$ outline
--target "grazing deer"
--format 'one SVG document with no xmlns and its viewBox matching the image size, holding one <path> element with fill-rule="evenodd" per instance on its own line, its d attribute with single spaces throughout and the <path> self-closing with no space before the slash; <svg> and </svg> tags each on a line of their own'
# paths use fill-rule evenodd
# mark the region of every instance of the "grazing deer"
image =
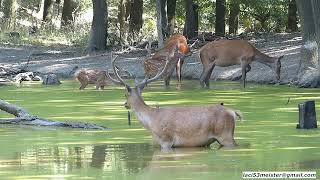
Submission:
<svg viewBox="0 0 320 180">
<path fill-rule="evenodd" d="M 186 38 L 182 35 L 177 34 L 172 36 L 164 42 L 164 47 L 157 52 L 152 56 L 149 58 L 145 60 L 144 65 L 145 74 L 149 77 L 154 77 L 161 68 L 165 65 L 166 61 L 166 57 L 169 56 L 169 60 L 170 62 L 163 75 L 163 77 L 166 86 L 169 86 L 171 76 L 173 72 L 175 67 L 176 67 L 176 74 L 179 86 L 181 83 L 181 69 L 184 61 L 181 56 L 180 58 L 175 56 L 174 55 L 175 48 L 178 47 L 181 53 L 185 55 L 189 52 L 189 49 Z"/>
<path fill-rule="evenodd" d="M 276 57 L 271 57 L 263 53 L 254 47 L 253 45 L 246 41 L 242 40 L 219 40 L 208 43 L 199 50 L 199 54 L 201 61 L 203 65 L 203 71 L 200 78 L 200 82 L 202 86 L 209 86 L 209 80 L 213 70 L 216 65 L 218 66 L 225 67 L 233 65 L 241 65 L 242 70 L 242 74 L 243 88 L 245 85 L 246 73 L 250 71 L 251 69 L 250 63 L 253 61 L 259 62 L 268 66 L 275 71 L 278 82 L 280 79 L 281 60 L 284 56 Z"/>
<path fill-rule="evenodd" d="M 136 113 L 137 118 L 144 127 L 151 132 L 153 139 L 160 145 L 162 149 L 169 149 L 173 147 L 189 147 L 208 146 L 217 140 L 222 146 L 232 147 L 237 145 L 234 139 L 235 122 L 238 115 L 242 121 L 242 116 L 240 112 L 237 112 L 219 104 L 218 105 L 196 106 L 168 107 L 152 107 L 147 105 L 144 101 L 141 95 L 141 92 L 146 85 L 160 78 L 169 64 L 169 55 L 167 55 L 165 65 L 161 72 L 157 73 L 152 79 L 145 78 L 141 83 L 136 83 L 135 87 L 130 87 L 119 75 L 115 67 L 116 56 L 112 61 L 112 63 L 116 79 L 109 76 L 111 80 L 118 84 L 121 84 L 126 87 L 126 96 L 127 100 L 125 104 L 126 108 L 131 109 Z"/>
</svg>

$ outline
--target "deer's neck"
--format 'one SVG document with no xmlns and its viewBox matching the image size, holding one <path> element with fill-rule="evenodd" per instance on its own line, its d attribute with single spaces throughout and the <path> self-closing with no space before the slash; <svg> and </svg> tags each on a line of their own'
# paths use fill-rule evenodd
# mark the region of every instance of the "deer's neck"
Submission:
<svg viewBox="0 0 320 180">
<path fill-rule="evenodd" d="M 152 120 L 151 111 L 151 107 L 150 107 L 146 104 L 142 98 L 140 98 L 133 104 L 132 105 L 132 109 L 137 117 L 137 118 L 140 122 L 145 128 L 150 130 L 150 125 Z"/>
<path fill-rule="evenodd" d="M 254 60 L 261 63 L 266 65 L 270 67 L 271 67 L 274 62 L 275 64 L 275 61 L 276 59 L 267 55 L 263 53 L 257 49 L 255 49 L 255 54 L 254 58 L 255 56 Z"/>
</svg>

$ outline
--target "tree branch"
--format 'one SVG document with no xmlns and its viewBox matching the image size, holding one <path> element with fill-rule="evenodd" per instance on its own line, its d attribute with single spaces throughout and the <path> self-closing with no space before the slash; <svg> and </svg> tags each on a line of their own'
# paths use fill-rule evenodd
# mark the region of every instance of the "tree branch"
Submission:
<svg viewBox="0 0 320 180">
<path fill-rule="evenodd" d="M 63 127 L 77 128 L 92 129 L 99 129 L 101 130 L 106 129 L 105 127 L 89 123 L 77 122 L 66 122 L 68 121 L 63 122 L 59 122 L 45 119 L 30 115 L 28 111 L 23 108 L 9 103 L 1 99 L 0 100 L 0 109 L 15 116 L 16 116 L 16 118 L 8 119 L 0 119 L 0 124 L 9 124 L 30 125 L 44 126 Z"/>
</svg>

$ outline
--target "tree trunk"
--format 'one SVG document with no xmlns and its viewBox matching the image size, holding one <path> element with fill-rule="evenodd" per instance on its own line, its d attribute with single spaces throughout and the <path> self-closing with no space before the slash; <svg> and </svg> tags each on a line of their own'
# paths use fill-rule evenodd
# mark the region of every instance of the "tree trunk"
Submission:
<svg viewBox="0 0 320 180">
<path fill-rule="evenodd" d="M 119 24 L 120 38 L 121 44 L 127 44 L 126 36 L 127 30 L 126 22 L 130 13 L 130 4 L 131 6 L 130 0 L 121 0 L 119 1 L 118 10 L 118 16 Z"/>
<path fill-rule="evenodd" d="M 134 41 L 136 41 L 137 36 L 138 37 L 141 27 L 142 29 L 143 19 L 142 17 L 143 13 L 143 0 L 131 0 L 131 5 L 130 9 L 133 11 L 130 11 L 129 28 L 129 32 Z"/>
<path fill-rule="evenodd" d="M 237 34 L 238 30 L 238 26 L 239 16 L 240 9 L 239 0 L 231 0 L 230 8 L 229 21 L 229 34 Z"/>
<path fill-rule="evenodd" d="M 45 22 L 47 22 L 51 21 L 52 17 L 53 9 L 53 1 L 51 0 L 44 0 L 44 3 L 43 16 L 42 20 Z"/>
<path fill-rule="evenodd" d="M 319 48 L 320 44 L 320 1 L 316 0 L 313 0 L 311 1 L 313 10 L 313 15 L 315 30 L 315 39 L 318 45 Z"/>
<path fill-rule="evenodd" d="M 157 26 L 158 42 L 158 48 L 162 48 L 164 43 L 164 37 L 162 23 L 162 19 L 163 17 L 161 7 L 162 9 L 162 1 L 164 0 L 157 0 L 156 2 L 157 18 Z"/>
<path fill-rule="evenodd" d="M 226 5 L 226 0 L 216 0 L 216 15 L 215 30 L 218 35 L 224 36 L 225 34 L 225 21 Z"/>
<path fill-rule="evenodd" d="M 319 44 L 317 44 L 317 34 L 315 25 L 319 26 L 319 21 L 314 19 L 319 17 L 319 9 L 315 8 L 320 8 L 318 2 L 314 2 L 309 0 L 297 0 L 296 2 L 301 22 L 303 44 L 301 48 L 301 57 L 298 72 L 298 78 L 297 82 L 298 86 L 303 87 L 315 87 L 319 86 L 319 80 L 318 55 L 318 48 Z M 312 3 L 312 2 L 314 3 L 314 8 Z"/>
<path fill-rule="evenodd" d="M 300 15 L 302 30 L 302 37 L 303 41 L 302 52 L 301 51 L 302 58 L 306 53 L 303 52 L 304 47 L 306 47 L 305 51 L 306 50 L 312 49 L 311 46 L 312 43 L 315 39 L 315 27 L 313 15 L 311 0 L 298 0 L 296 1 L 298 10 Z M 305 70 L 307 67 L 311 67 L 315 68 L 316 66 L 316 61 L 306 57 L 301 59 L 299 72 L 300 71 L 301 72 Z M 315 55 L 310 55 L 313 56 Z"/>
<path fill-rule="evenodd" d="M 73 21 L 74 23 L 73 11 L 75 10 L 76 6 L 75 2 L 72 0 L 64 0 L 63 8 L 62 13 L 61 27 L 62 26 L 64 26 L 71 25 Z"/>
<path fill-rule="evenodd" d="M 16 18 L 17 4 L 17 0 L 3 0 L 2 5 L 3 17 L 5 25 L 5 28 L 10 31 L 15 30 L 16 24 Z"/>
<path fill-rule="evenodd" d="M 186 19 L 185 22 L 184 28 L 184 32 L 183 34 L 189 39 L 190 39 L 197 36 L 198 34 L 198 5 L 193 2 L 193 0 L 185 0 Z"/>
<path fill-rule="evenodd" d="M 174 34 L 175 25 L 176 19 L 176 12 L 175 14 L 176 8 L 176 0 L 168 0 L 167 3 L 167 22 L 168 20 L 167 31 L 167 32 L 170 37 L 173 33 Z"/>
<path fill-rule="evenodd" d="M 318 56 L 317 64 L 318 72 L 318 86 L 320 86 L 320 55 L 320 2 L 317 0 L 312 0 L 311 3 L 312 3 L 313 13 L 315 29 L 315 41 L 317 42 L 318 50 L 317 52 Z"/>
<path fill-rule="evenodd" d="M 107 29 L 107 15 L 108 17 L 107 10 L 107 5 L 105 0 L 92 0 L 93 6 L 93 19 L 91 28 L 91 32 L 90 39 L 87 49 L 88 53 L 94 53 L 97 51 L 106 49 Z"/>
<path fill-rule="evenodd" d="M 161 14 L 162 18 L 161 16 L 162 32 L 165 40 L 168 35 L 169 35 L 167 31 L 166 32 L 168 23 L 167 18 L 167 12 L 166 10 L 167 0 L 161 0 Z"/>
<path fill-rule="evenodd" d="M 297 10 L 296 1 L 294 0 L 289 0 L 288 3 L 289 3 L 288 6 L 288 18 L 287 31 L 290 32 L 294 32 L 298 31 L 298 27 L 297 25 L 298 21 L 297 16 Z"/>
</svg>

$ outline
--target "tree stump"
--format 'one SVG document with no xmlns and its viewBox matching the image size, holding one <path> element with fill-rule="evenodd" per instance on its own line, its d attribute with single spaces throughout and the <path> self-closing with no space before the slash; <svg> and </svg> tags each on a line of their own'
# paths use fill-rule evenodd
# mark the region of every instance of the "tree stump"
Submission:
<svg viewBox="0 0 320 180">
<path fill-rule="evenodd" d="M 61 84 L 61 83 L 58 78 L 55 74 L 49 74 L 45 75 L 45 76 L 43 80 L 43 83 L 41 84 L 46 85 L 57 85 Z"/>
<path fill-rule="evenodd" d="M 315 101 L 307 101 L 298 105 L 299 111 L 299 124 L 297 124 L 297 129 L 308 129 L 317 128 L 316 112 L 315 109 Z"/>
</svg>

